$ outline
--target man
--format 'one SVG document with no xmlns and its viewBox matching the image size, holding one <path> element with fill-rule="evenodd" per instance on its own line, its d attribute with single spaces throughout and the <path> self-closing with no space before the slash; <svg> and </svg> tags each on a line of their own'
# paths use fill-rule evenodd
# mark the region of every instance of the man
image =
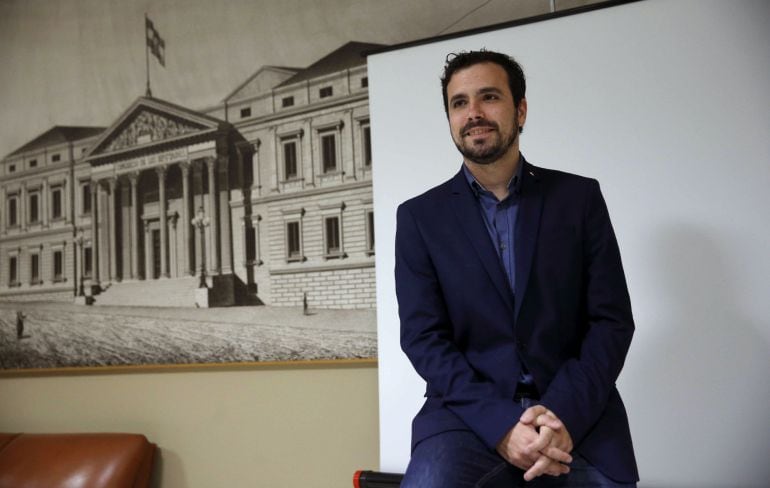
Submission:
<svg viewBox="0 0 770 488">
<path fill-rule="evenodd" d="M 457 54 L 446 63 L 442 84 L 445 109 L 453 139 L 463 157 L 463 165 L 455 177 L 398 207 L 396 241 L 396 281 L 403 349 L 427 385 L 425 404 L 413 421 L 412 457 L 401 487 L 566 487 L 581 486 L 634 487 L 638 476 L 625 410 L 615 386 L 634 332 L 631 308 L 617 244 L 597 181 L 530 165 L 519 152 L 519 136 L 526 121 L 525 79 L 520 66 L 509 56 L 487 50 Z"/>
</svg>

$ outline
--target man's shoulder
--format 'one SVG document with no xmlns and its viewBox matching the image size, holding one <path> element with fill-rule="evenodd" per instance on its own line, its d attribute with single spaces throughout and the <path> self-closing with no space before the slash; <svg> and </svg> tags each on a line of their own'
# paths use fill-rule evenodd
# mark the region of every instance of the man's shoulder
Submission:
<svg viewBox="0 0 770 488">
<path fill-rule="evenodd" d="M 529 175 L 537 178 L 560 183 L 584 185 L 597 181 L 594 178 L 586 176 L 568 172 L 561 170 L 541 167 L 526 163 L 525 168 L 526 172 L 528 170 Z"/>
<path fill-rule="evenodd" d="M 401 203 L 399 207 L 408 208 L 414 210 L 426 207 L 431 207 L 445 204 L 447 196 L 453 193 L 457 183 L 458 174 L 451 178 L 431 188 L 416 196 L 412 197 Z"/>
</svg>

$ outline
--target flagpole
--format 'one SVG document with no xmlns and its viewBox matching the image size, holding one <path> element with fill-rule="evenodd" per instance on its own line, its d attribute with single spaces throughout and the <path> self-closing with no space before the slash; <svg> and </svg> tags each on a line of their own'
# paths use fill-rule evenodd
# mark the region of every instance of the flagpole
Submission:
<svg viewBox="0 0 770 488">
<path fill-rule="evenodd" d="M 147 32 L 148 18 L 146 12 L 145 15 L 144 38 L 145 47 L 146 59 L 146 97 L 152 97 L 150 85 L 149 60 L 149 44 L 147 38 Z"/>
</svg>

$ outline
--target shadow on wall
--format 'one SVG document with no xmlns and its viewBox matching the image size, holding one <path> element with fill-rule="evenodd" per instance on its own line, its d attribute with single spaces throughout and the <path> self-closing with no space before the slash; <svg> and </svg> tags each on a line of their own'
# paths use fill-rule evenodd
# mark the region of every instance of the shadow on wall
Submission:
<svg viewBox="0 0 770 488">
<path fill-rule="evenodd" d="M 150 486 L 154 488 L 159 488 L 168 485 L 168 480 L 175 480 L 175 486 L 184 487 L 188 485 L 184 470 L 182 461 L 178 454 L 168 449 L 165 449 L 158 445 L 152 475 L 150 482 Z"/>
<path fill-rule="evenodd" d="M 648 323 L 637 323 L 637 334 L 644 333 L 644 339 L 634 353 L 638 367 L 634 376 L 625 378 L 633 392 L 627 399 L 637 413 L 632 418 L 643 486 L 715 486 L 766 486 L 770 471 L 767 455 L 770 450 L 770 381 L 766 378 L 770 367 L 769 324 L 755 323 L 742 310 L 741 304 L 750 303 L 751 297 L 736 296 L 743 273 L 733 245 L 723 244 L 718 233 L 694 227 L 677 226 L 667 229 L 650 242 L 653 268 L 645 272 L 654 280 L 656 290 L 644 290 L 650 299 L 644 316 L 651 319 Z"/>
</svg>

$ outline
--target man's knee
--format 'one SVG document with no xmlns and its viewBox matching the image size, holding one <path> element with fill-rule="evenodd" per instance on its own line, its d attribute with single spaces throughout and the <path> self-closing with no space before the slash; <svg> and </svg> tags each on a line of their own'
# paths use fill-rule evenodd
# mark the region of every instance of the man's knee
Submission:
<svg viewBox="0 0 770 488">
<path fill-rule="evenodd" d="M 469 488 L 477 486 L 480 480 L 496 478 L 496 474 L 505 470 L 507 463 L 494 452 L 489 450 L 474 433 L 463 431 L 453 431 L 439 434 L 424 440 L 416 446 L 400 487 L 405 488 Z"/>
</svg>

